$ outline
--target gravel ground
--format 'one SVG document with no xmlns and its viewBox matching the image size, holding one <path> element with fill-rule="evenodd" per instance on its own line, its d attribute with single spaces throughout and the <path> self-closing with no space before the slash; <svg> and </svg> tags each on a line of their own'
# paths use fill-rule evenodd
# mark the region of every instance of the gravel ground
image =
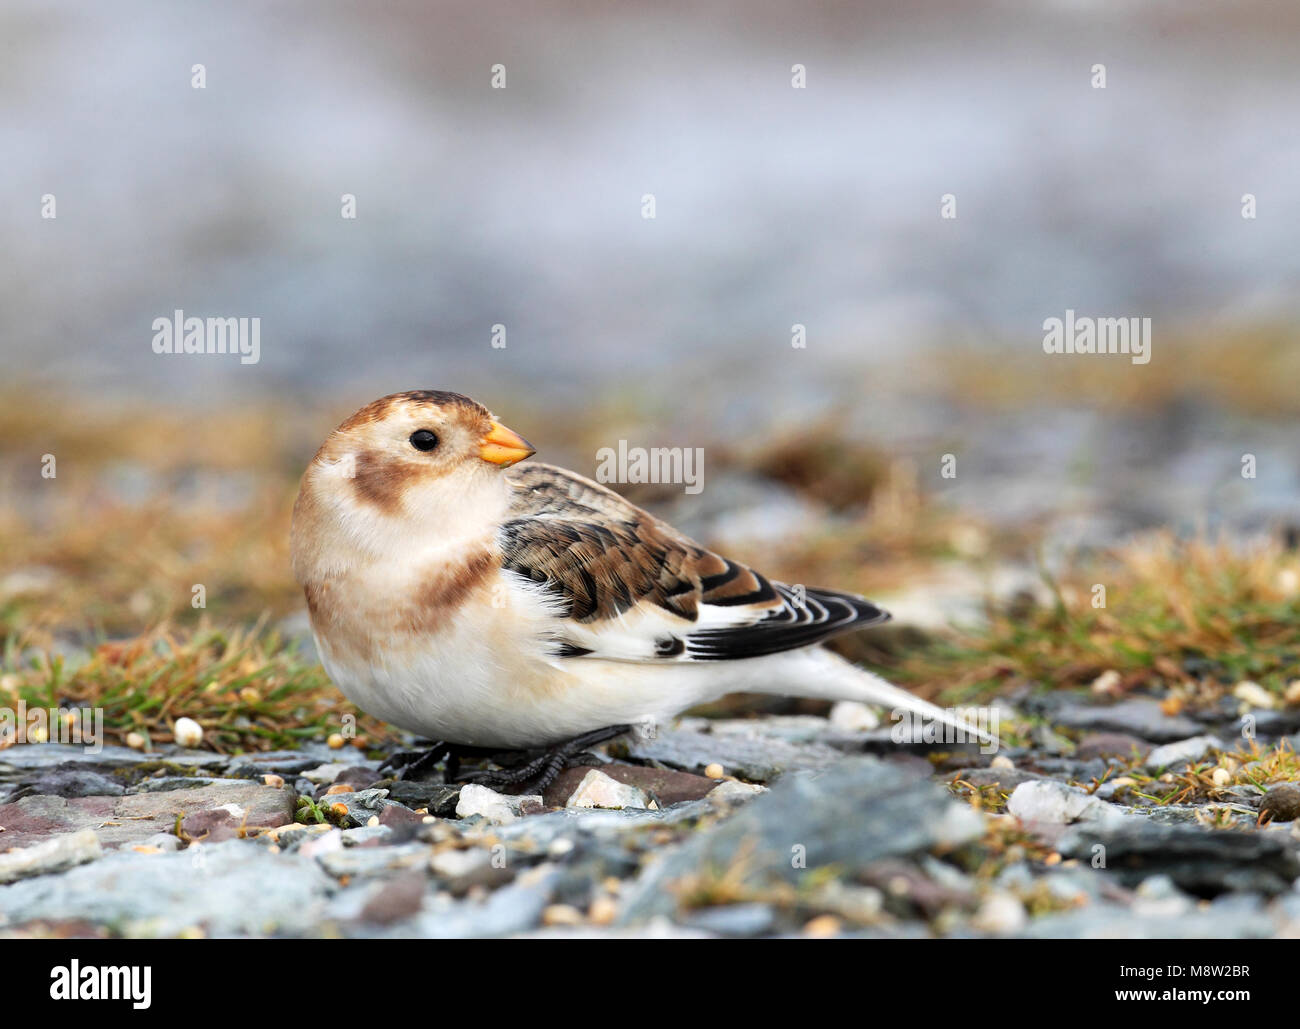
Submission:
<svg viewBox="0 0 1300 1029">
<path fill-rule="evenodd" d="M 540 796 L 510 796 L 481 787 L 385 778 L 376 759 L 348 746 L 232 756 L 172 749 L 149 755 L 116 747 L 92 754 L 58 744 L 14 746 L 0 756 L 0 936 L 780 936 L 1270 937 L 1300 934 L 1300 837 L 1293 829 L 1300 788 L 1268 783 L 1267 756 L 1299 743 L 1300 713 L 1253 711 L 1260 785 L 1209 773 L 1242 748 L 1240 708 L 1166 715 L 1156 697 L 1101 704 L 1092 696 L 1048 694 L 1002 710 L 1004 724 L 1031 725 L 1024 747 L 910 741 L 862 709 L 836 707 L 831 718 L 786 715 L 727 720 L 683 719 L 649 739 L 615 741 L 570 768 Z M 1206 775 L 1206 789 L 1182 788 L 1197 773 Z"/>
</svg>

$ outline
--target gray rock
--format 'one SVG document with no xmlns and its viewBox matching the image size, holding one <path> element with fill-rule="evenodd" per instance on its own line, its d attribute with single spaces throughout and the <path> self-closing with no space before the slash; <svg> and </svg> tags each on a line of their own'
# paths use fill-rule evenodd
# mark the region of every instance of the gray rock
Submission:
<svg viewBox="0 0 1300 1029">
<path fill-rule="evenodd" d="M 711 763 L 721 764 L 727 773 L 747 779 L 767 782 L 788 771 L 827 768 L 844 758 L 842 752 L 830 746 L 818 743 L 796 744 L 760 734 L 744 735 L 739 732 L 728 732 L 721 735 L 682 729 L 661 729 L 653 739 L 630 738 L 626 748 L 630 756 L 640 760 L 658 761 L 670 766 L 699 773 Z"/>
<path fill-rule="evenodd" d="M 75 763 L 67 763 L 41 772 L 34 777 L 19 783 L 7 798 L 7 802 L 12 802 L 27 796 L 44 795 L 72 798 L 92 796 L 121 796 L 127 791 L 122 782 L 92 767 L 80 767 Z"/>
<path fill-rule="evenodd" d="M 45 876 L 0 887 L 0 916 L 10 927 L 39 919 L 45 921 L 75 920 L 104 926 L 127 936 L 176 936 L 193 927 L 205 928 L 209 936 L 278 934 L 309 935 L 319 934 L 326 898 L 334 883 L 315 863 L 293 854 L 274 854 L 245 840 L 231 840 L 171 854 L 143 855 L 125 850 L 55 877 Z"/>
<path fill-rule="evenodd" d="M 683 921 L 686 926 L 719 935 L 745 937 L 757 936 L 773 931 L 777 915 L 771 905 L 760 903 L 741 903 L 731 905 L 719 906 L 692 911 Z"/>
<path fill-rule="evenodd" d="M 944 779 L 950 781 L 958 780 L 966 782 L 976 787 L 997 786 L 1004 792 L 1011 793 L 1021 784 L 1043 779 L 1043 775 L 1019 769 L 985 768 L 967 768 L 945 775 Z"/>
<path fill-rule="evenodd" d="M 1009 796 L 1007 806 L 1008 812 L 1020 820 L 1030 832 L 1049 842 L 1056 842 L 1069 824 L 1080 823 L 1114 824 L 1125 819 L 1123 813 L 1107 803 L 1076 788 L 1054 780 L 1044 779 L 1020 784 Z"/>
<path fill-rule="evenodd" d="M 124 747 L 106 746 L 96 752 L 89 752 L 85 747 L 69 744 L 48 743 L 40 744 L 17 745 L 0 752 L 0 776 L 32 769 L 50 768 L 70 762 L 89 763 L 101 768 L 108 768 L 139 764 L 148 758 L 139 752 Z"/>
<path fill-rule="evenodd" d="M 345 847 L 340 845 L 335 849 L 324 849 L 316 857 L 322 869 L 336 879 L 350 877 L 359 879 L 391 876 L 397 873 L 426 868 L 431 853 L 429 845 L 421 842 L 412 842 L 387 846 Z"/>
<path fill-rule="evenodd" d="M 456 809 L 457 817 L 468 818 L 478 815 L 493 823 L 507 824 L 516 820 L 530 807 L 540 810 L 542 803 L 541 796 L 518 796 L 502 794 L 477 784 L 468 784 L 461 788 Z"/>
<path fill-rule="evenodd" d="M 328 762 L 300 771 L 301 776 L 316 785 L 331 785 L 347 766 L 340 762 Z"/>
<path fill-rule="evenodd" d="M 452 784 L 431 783 L 386 779 L 374 784 L 374 788 L 388 789 L 389 799 L 412 809 L 425 808 L 431 814 L 441 817 L 454 817 L 462 785 Z"/>
<path fill-rule="evenodd" d="M 627 896 L 621 918 L 625 923 L 673 913 L 675 903 L 670 884 L 708 869 L 742 868 L 745 883 L 753 886 L 780 881 L 798 883 L 816 869 L 834 866 L 850 877 L 883 859 L 924 852 L 935 846 L 956 846 L 981 836 L 985 820 L 968 806 L 954 803 L 942 789 L 909 771 L 868 759 L 847 759 L 822 774 L 799 773 L 786 776 L 773 789 L 749 803 L 734 817 L 696 833 L 683 845 L 648 867 Z"/>
<path fill-rule="evenodd" d="M 98 859 L 103 852 L 98 839 L 92 830 L 84 830 L 55 837 L 42 842 L 0 853 L 0 884 L 61 871 Z"/>
<path fill-rule="evenodd" d="M 373 925 L 359 926 L 353 934 L 364 936 L 416 937 L 441 939 L 494 937 L 518 934 L 539 926 L 544 908 L 549 904 L 560 873 L 555 866 L 547 864 L 523 871 L 514 881 L 491 892 L 482 900 L 457 900 L 445 892 L 426 897 L 419 912 L 412 918 L 392 927 L 377 929 Z"/>
<path fill-rule="evenodd" d="M 1201 728 L 1199 723 L 1187 717 L 1166 715 L 1156 700 L 1130 699 L 1111 705 L 1092 705 L 1069 703 L 1057 708 L 1051 716 L 1054 723 L 1072 728 L 1125 733 L 1156 742 L 1172 742 L 1197 735 Z"/>
<path fill-rule="evenodd" d="M 1113 903 L 1093 904 L 1067 913 L 1043 916 L 1032 921 L 1020 935 L 1042 939 L 1066 938 L 1123 940 L 1146 939 L 1229 939 L 1272 938 L 1276 926 L 1258 896 L 1248 895 L 1243 897 L 1220 897 L 1206 910 L 1193 909 L 1184 913 L 1159 916 L 1141 912 Z"/>
<path fill-rule="evenodd" d="M 1203 758 L 1212 750 L 1223 750 L 1225 745 L 1214 736 L 1201 735 L 1157 747 L 1147 755 L 1145 766 L 1149 771 L 1160 772 L 1169 767 L 1197 762 Z"/>
<path fill-rule="evenodd" d="M 567 807 L 619 809 L 648 807 L 649 799 L 642 789 L 618 781 L 596 769 L 591 769 L 584 777 L 566 803 Z"/>
<path fill-rule="evenodd" d="M 1079 826 L 1066 834 L 1057 845 L 1062 855 L 1090 861 L 1098 854 L 1104 856 L 1106 871 L 1124 885 L 1135 886 L 1152 875 L 1166 874 L 1179 887 L 1198 896 L 1211 896 L 1226 892 L 1257 892 L 1271 895 L 1286 892 L 1300 873 L 1300 859 L 1285 834 L 1207 830 L 1195 825 L 1163 824 L 1142 818 L 1128 818 L 1118 823 Z"/>
<path fill-rule="evenodd" d="M 249 781 L 245 778 L 214 778 L 175 776 L 166 776 L 159 778 L 151 777 L 142 780 L 126 792 L 131 793 L 158 793 L 179 790 L 197 789 L 205 786 L 218 785 L 231 786 L 244 785 Z"/>
<path fill-rule="evenodd" d="M 357 792 L 325 795 L 319 802 L 322 807 L 331 808 L 335 805 L 343 805 L 348 811 L 339 824 L 346 828 L 366 826 L 372 817 L 381 817 L 386 808 L 396 806 L 394 802 L 388 800 L 388 791 L 384 789 L 367 789 Z"/>
</svg>

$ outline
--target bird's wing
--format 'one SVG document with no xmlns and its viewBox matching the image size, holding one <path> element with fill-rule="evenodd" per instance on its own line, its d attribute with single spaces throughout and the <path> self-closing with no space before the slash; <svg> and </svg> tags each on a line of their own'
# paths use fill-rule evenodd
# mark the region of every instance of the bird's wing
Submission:
<svg viewBox="0 0 1300 1029">
<path fill-rule="evenodd" d="M 560 611 L 555 630 L 555 654 L 633 661 L 683 661 L 726 660 L 762 656 L 819 642 L 837 633 L 886 621 L 889 615 L 863 598 L 851 594 L 773 583 L 754 570 L 712 552 L 606 488 L 573 473 L 547 465 L 533 465 L 511 474 L 517 492 L 508 519 L 499 532 L 505 570 L 540 586 Z"/>
</svg>

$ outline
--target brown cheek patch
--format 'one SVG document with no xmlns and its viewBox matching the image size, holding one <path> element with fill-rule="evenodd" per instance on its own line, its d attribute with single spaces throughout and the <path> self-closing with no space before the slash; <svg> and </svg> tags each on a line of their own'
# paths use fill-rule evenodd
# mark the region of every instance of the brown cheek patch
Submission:
<svg viewBox="0 0 1300 1029">
<path fill-rule="evenodd" d="M 398 624 L 400 630 L 413 634 L 422 634 L 436 631 L 443 626 L 459 607 L 478 591 L 485 589 L 501 567 L 500 556 L 485 547 L 463 561 L 450 566 L 440 566 L 429 574 L 408 608 L 400 614 Z"/>
<path fill-rule="evenodd" d="M 419 475 L 419 470 L 411 466 L 368 452 L 358 456 L 356 460 L 356 473 L 352 481 L 352 487 L 358 499 L 387 513 L 392 513 L 399 509 L 403 492 L 409 482 Z"/>
</svg>

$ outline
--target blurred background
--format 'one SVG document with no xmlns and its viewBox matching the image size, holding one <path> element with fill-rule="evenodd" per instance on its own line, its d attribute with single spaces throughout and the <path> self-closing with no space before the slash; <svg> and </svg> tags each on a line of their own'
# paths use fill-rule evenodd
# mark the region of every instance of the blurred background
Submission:
<svg viewBox="0 0 1300 1029">
<path fill-rule="evenodd" d="M 190 588 L 205 583 L 209 617 L 301 617 L 287 562 L 288 513 L 301 469 L 327 431 L 364 402 L 394 390 L 432 387 L 468 392 L 541 447 L 541 457 L 593 475 L 600 446 L 705 447 L 705 492 L 694 497 L 670 486 L 629 492 L 691 532 L 786 579 L 865 589 L 922 624 L 962 615 L 984 588 L 1017 589 L 1035 563 L 1158 528 L 1270 536 L 1288 529 L 1300 495 L 1293 422 L 1299 405 L 1300 11 L 1294 4 L 1061 0 L 1056 2 L 528 4 L 303 2 L 200 4 L 3 0 L 0 5 L 0 229 L 5 243 L 0 290 L 0 629 L 27 643 L 138 631 L 165 618 L 196 618 Z M 1043 321 L 1069 310 L 1100 317 L 1150 317 L 1153 360 L 1043 354 Z M 261 360 L 154 354 L 152 321 L 180 309 L 190 316 L 260 318 Z M 955 196 L 957 218 L 940 218 L 943 195 Z M 342 195 L 355 195 L 356 218 L 341 218 Z M 1257 218 L 1242 218 L 1243 194 L 1256 197 Z M 1256 456 L 1256 478 L 1242 478 L 1242 455 Z M 57 477 L 42 478 L 44 454 L 57 457 Z"/>
</svg>

